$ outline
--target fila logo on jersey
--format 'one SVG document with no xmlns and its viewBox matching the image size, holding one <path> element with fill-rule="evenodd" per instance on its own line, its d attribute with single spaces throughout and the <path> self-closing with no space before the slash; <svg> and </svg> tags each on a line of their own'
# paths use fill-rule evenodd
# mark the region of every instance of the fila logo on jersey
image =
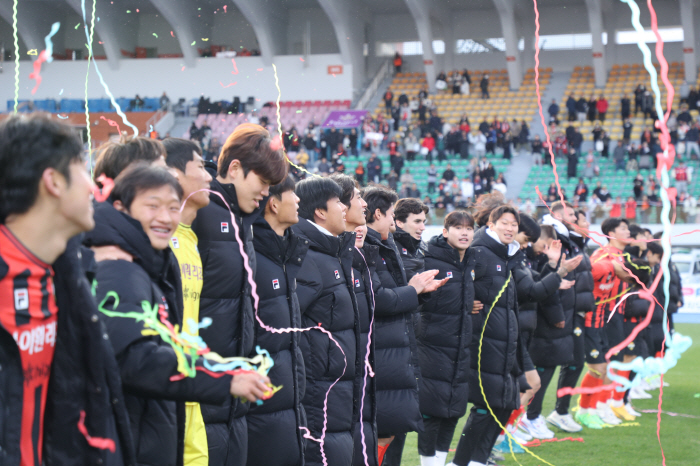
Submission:
<svg viewBox="0 0 700 466">
<path fill-rule="evenodd" d="M 228 233 L 229 231 L 229 226 L 228 222 L 221 222 L 221 232 L 224 233 Z"/>
<path fill-rule="evenodd" d="M 360 287 L 360 281 L 359 279 L 355 279 L 355 287 Z"/>
<path fill-rule="evenodd" d="M 497 271 L 501 271 L 501 265 L 497 265 Z"/>
<path fill-rule="evenodd" d="M 340 275 L 338 270 L 336 270 L 334 271 L 335 277 L 336 279 L 340 279 Z"/>
<path fill-rule="evenodd" d="M 449 272 L 446 272 L 446 278 L 452 278 L 453 276 L 453 275 L 451 271 L 447 271 Z"/>
<path fill-rule="evenodd" d="M 407 249 L 403 248 L 402 249 L 402 254 L 407 255 Z"/>
<path fill-rule="evenodd" d="M 278 289 L 280 288 L 279 280 L 277 279 L 273 279 L 272 282 L 273 289 L 277 290 Z"/>
<path fill-rule="evenodd" d="M 172 240 L 172 245 L 174 249 L 178 249 L 179 247 L 179 242 L 177 238 L 176 237 L 172 237 L 171 242 Z"/>
<path fill-rule="evenodd" d="M 25 310 L 29 309 L 29 302 L 28 289 L 26 288 L 14 289 L 14 302 L 16 311 Z"/>
</svg>

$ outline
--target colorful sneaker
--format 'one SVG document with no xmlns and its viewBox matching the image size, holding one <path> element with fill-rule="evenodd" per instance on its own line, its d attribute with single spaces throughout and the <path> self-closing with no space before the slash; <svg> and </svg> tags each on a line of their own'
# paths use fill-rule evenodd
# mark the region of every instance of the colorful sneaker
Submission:
<svg viewBox="0 0 700 466">
<path fill-rule="evenodd" d="M 549 439 L 554 438 L 555 434 L 550 430 L 547 427 L 544 420 L 544 417 L 540 415 L 539 417 L 533 420 L 530 420 L 526 417 L 521 421 L 520 428 L 530 435 L 534 438 L 539 439 Z"/>
<path fill-rule="evenodd" d="M 573 433 L 578 432 L 582 430 L 582 426 L 577 423 L 570 414 L 562 415 L 554 411 L 546 418 L 547 422 L 562 430 L 566 432 Z"/>
<path fill-rule="evenodd" d="M 529 434 L 520 429 L 512 429 L 514 430 L 510 433 L 515 439 L 517 443 L 521 444 L 521 445 L 530 441 L 534 438 Z"/>
<path fill-rule="evenodd" d="M 516 442 L 506 438 L 505 440 L 495 445 L 493 449 L 495 451 L 504 454 L 510 454 L 512 448 L 512 453 L 519 454 L 525 452 L 523 448 Z"/>
<path fill-rule="evenodd" d="M 636 417 L 640 417 L 641 415 L 641 413 L 637 412 L 629 402 L 625 405 L 625 408 L 629 414 L 630 414 Z"/>
<path fill-rule="evenodd" d="M 601 402 L 598 402 L 596 412 L 600 418 L 603 422 L 612 426 L 618 425 L 622 423 L 622 422 L 613 412 L 609 404 Z"/>
<path fill-rule="evenodd" d="M 601 419 L 596 413 L 590 412 L 587 410 L 579 410 L 576 414 L 575 420 L 583 426 L 592 429 L 603 429 L 604 423 Z"/>
<path fill-rule="evenodd" d="M 630 399 L 651 399 L 652 395 L 643 390 L 640 386 L 635 386 L 630 390 L 630 394 L 629 395 Z"/>
<path fill-rule="evenodd" d="M 614 406 L 610 406 L 610 407 L 612 411 L 618 418 L 623 420 L 626 421 L 632 421 L 636 419 L 636 417 L 627 411 L 624 405 L 618 407 Z"/>
</svg>

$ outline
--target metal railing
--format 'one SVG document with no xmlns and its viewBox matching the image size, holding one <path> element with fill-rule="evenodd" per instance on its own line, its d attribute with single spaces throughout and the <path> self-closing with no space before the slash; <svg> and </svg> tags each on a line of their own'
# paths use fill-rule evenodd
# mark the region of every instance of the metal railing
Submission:
<svg viewBox="0 0 700 466">
<path fill-rule="evenodd" d="M 374 77 L 356 103 L 352 108 L 359 109 L 365 109 L 375 94 L 380 85 L 391 71 L 392 66 L 391 64 L 391 60 L 387 60 L 382 63 Z"/>
</svg>

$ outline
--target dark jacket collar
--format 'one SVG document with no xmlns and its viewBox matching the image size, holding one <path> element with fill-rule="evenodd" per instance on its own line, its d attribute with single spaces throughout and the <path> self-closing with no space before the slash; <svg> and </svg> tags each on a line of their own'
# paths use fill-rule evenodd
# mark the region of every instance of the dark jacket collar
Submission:
<svg viewBox="0 0 700 466">
<path fill-rule="evenodd" d="M 300 241 L 299 236 L 294 233 L 291 228 L 287 228 L 283 237 L 280 237 L 271 227 L 264 217 L 260 216 L 254 221 L 253 226 L 254 236 L 253 240 L 256 253 L 263 255 L 279 265 L 286 264 L 292 257 L 300 254 L 298 248 Z"/>
<path fill-rule="evenodd" d="M 579 249 L 584 250 L 588 242 L 588 238 L 584 236 L 571 232 L 570 236 L 569 237 L 571 241 L 579 247 Z"/>
<path fill-rule="evenodd" d="M 497 256 L 509 263 L 517 263 L 522 261 L 523 257 L 522 251 L 518 251 L 513 256 L 508 256 L 508 246 L 500 243 L 495 240 L 488 234 L 486 232 L 487 227 L 481 227 L 475 234 L 472 243 L 472 247 L 481 246 L 489 249 Z"/>
<path fill-rule="evenodd" d="M 379 248 L 377 246 L 365 243 L 361 249 L 353 248 L 353 266 L 355 269 L 362 270 L 366 267 L 372 267 L 376 266 Z"/>
<path fill-rule="evenodd" d="M 309 247 L 312 249 L 322 253 L 336 257 L 340 256 L 344 249 L 352 248 L 355 240 L 355 236 L 354 232 L 346 232 L 337 237 L 327 235 L 323 233 L 314 225 L 308 220 L 300 218 L 300 222 L 292 227 L 294 232 L 308 239 L 310 243 Z"/>
<path fill-rule="evenodd" d="M 96 206 L 94 217 L 96 226 L 94 230 L 86 234 L 85 244 L 89 246 L 114 245 L 134 256 L 134 262 L 141 266 L 153 280 L 158 280 L 165 276 L 172 259 L 172 254 L 169 248 L 162 251 L 155 250 L 151 245 L 150 240 L 139 222 L 128 215 L 117 210 L 106 201 Z"/>
<path fill-rule="evenodd" d="M 428 249 L 426 253 L 426 257 L 431 257 L 443 262 L 459 264 L 460 262 L 459 252 L 451 246 L 448 243 L 446 239 L 443 235 L 439 234 L 430 239 L 428 243 Z M 466 259 L 466 255 L 465 253 L 464 259 Z"/>
<path fill-rule="evenodd" d="M 396 243 L 400 244 L 404 248 L 406 248 L 410 255 L 415 255 L 416 251 L 420 248 L 421 244 L 421 240 L 418 240 L 413 237 L 407 232 L 396 226 L 396 230 L 393 234 L 393 237 Z"/>
<path fill-rule="evenodd" d="M 256 218 L 260 217 L 265 208 L 267 201 L 269 197 L 264 198 L 256 209 L 251 213 L 245 213 L 240 210 L 235 187 L 233 184 L 220 183 L 215 177 L 211 182 L 210 187 L 211 190 L 221 194 L 224 198 L 225 202 L 216 194 L 210 193 L 210 201 L 224 208 L 230 207 L 231 211 L 235 214 L 236 218 L 240 218 L 243 224 L 247 226 L 252 225 Z"/>
</svg>

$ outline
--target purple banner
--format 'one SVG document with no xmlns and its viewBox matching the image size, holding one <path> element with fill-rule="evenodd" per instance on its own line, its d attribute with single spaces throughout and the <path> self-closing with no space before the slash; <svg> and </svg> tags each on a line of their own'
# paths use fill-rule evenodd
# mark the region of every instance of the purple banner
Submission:
<svg viewBox="0 0 700 466">
<path fill-rule="evenodd" d="M 331 111 L 322 126 L 324 128 L 330 128 L 332 127 L 341 129 L 344 128 L 353 128 L 362 126 L 367 110 L 342 110 L 340 111 Z"/>
</svg>

